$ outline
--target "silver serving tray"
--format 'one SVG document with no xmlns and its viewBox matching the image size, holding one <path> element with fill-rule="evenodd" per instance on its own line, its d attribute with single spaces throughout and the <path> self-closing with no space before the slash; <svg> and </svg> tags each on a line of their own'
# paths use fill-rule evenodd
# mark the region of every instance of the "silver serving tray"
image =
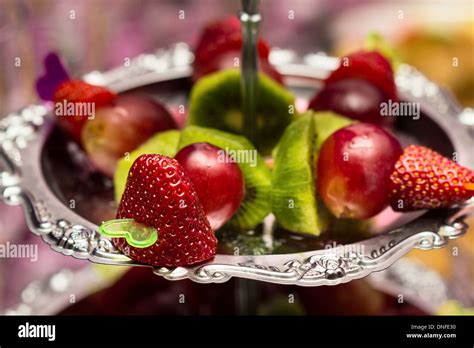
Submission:
<svg viewBox="0 0 474 348">
<path fill-rule="evenodd" d="M 458 238 L 467 231 L 464 218 L 474 213 L 474 199 L 455 209 L 433 211 L 428 213 L 408 214 L 391 226 L 397 226 L 371 238 L 337 248 L 316 250 L 287 254 L 261 255 L 231 255 L 217 254 L 211 261 L 188 267 L 166 268 L 153 268 L 154 273 L 170 280 L 190 279 L 200 283 L 224 282 L 233 277 L 237 277 L 283 284 L 293 284 L 305 286 L 333 285 L 364 277 L 373 272 L 387 268 L 403 255 L 414 248 L 426 250 L 444 247 L 450 239 Z M 7 204 L 23 206 L 28 229 L 39 236 L 57 252 L 101 264 L 136 266 L 148 266 L 135 262 L 117 250 L 111 242 L 98 233 L 98 226 L 68 207 L 53 190 L 54 183 L 64 179 L 45 172 L 43 160 L 55 125 L 45 105 L 30 105 L 17 112 L 5 116 L 0 122 L 0 155 L 3 165 L 0 175 L 0 196 Z M 474 168 L 474 155 L 471 150 L 474 145 L 473 128 L 461 121 L 471 119 L 472 115 L 464 113 L 449 94 L 410 66 L 402 65 L 396 76 L 397 87 L 402 99 L 419 102 L 424 115 L 423 121 L 410 122 L 408 132 L 420 137 L 424 143 L 448 155 L 455 151 L 461 165 Z M 178 44 L 168 49 L 163 49 L 151 54 L 144 54 L 132 60 L 129 66 L 120 67 L 103 73 L 95 71 L 83 76 L 86 81 L 96 84 L 105 85 L 119 93 L 148 85 L 183 80 L 191 75 L 192 54 L 185 44 Z M 325 76 L 338 66 L 338 59 L 318 54 L 308 55 L 298 62 L 291 51 L 272 51 L 271 60 L 285 77 L 287 85 L 291 87 L 300 98 L 309 98 Z M 271 216 L 267 221 L 271 228 Z"/>
</svg>

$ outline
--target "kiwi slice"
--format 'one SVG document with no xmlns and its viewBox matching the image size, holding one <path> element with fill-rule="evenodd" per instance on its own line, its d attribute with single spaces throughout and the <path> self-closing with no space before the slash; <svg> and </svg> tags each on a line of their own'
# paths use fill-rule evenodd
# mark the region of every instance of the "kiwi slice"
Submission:
<svg viewBox="0 0 474 348">
<path fill-rule="evenodd" d="M 170 130 L 168 131 L 160 132 L 153 136 L 139 147 L 119 160 L 114 176 L 114 185 L 115 199 L 117 203 L 120 202 L 121 197 L 125 188 L 129 170 L 136 159 L 143 154 L 160 154 L 172 157 L 176 154 L 181 131 L 175 130 Z"/>
<path fill-rule="evenodd" d="M 292 123 L 286 130 L 278 145 L 272 173 L 272 181 L 271 200 L 272 210 L 276 217 L 279 224 L 286 229 L 296 232 L 319 235 L 320 231 L 324 228 L 325 222 L 319 219 L 316 204 L 314 178 L 312 167 L 313 159 L 313 144 L 314 138 L 313 115 L 308 113 Z"/>
<path fill-rule="evenodd" d="M 239 208 L 232 218 L 227 224 L 229 228 L 250 230 L 256 227 L 270 211 L 270 200 L 271 174 L 264 161 L 255 148 L 245 137 L 210 128 L 195 126 L 187 126 L 182 132 L 178 147 L 180 149 L 190 144 L 198 142 L 206 142 L 223 149 L 231 156 L 232 156 L 242 171 L 245 183 L 245 196 Z"/>
<path fill-rule="evenodd" d="M 279 224 L 284 228 L 291 231 L 305 234 L 318 235 L 328 227 L 330 216 L 323 207 L 316 194 L 314 164 L 322 144 L 333 132 L 352 123 L 352 121 L 348 119 L 330 112 L 321 112 L 315 113 L 310 111 L 300 117 L 288 126 L 274 152 L 275 158 L 272 174 L 272 181 L 271 200 L 272 210 Z"/>
<path fill-rule="evenodd" d="M 215 128 L 235 134 L 243 134 L 243 119 L 241 102 L 240 73 L 237 69 L 231 69 L 214 73 L 202 78 L 193 86 L 190 97 L 188 125 L 195 125 Z M 292 121 L 295 110 L 294 103 L 294 96 L 287 90 L 273 80 L 263 74 L 259 74 L 259 81 L 256 112 L 256 148 L 265 155 L 269 154 L 289 123 Z"/>
</svg>

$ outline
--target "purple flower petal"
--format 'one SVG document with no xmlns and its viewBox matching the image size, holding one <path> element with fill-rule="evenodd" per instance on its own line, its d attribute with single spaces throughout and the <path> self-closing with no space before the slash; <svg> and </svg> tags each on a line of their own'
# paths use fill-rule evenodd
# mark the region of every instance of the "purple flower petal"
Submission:
<svg viewBox="0 0 474 348">
<path fill-rule="evenodd" d="M 44 61 L 44 65 L 45 71 L 44 75 L 39 77 L 36 82 L 36 89 L 37 93 L 41 99 L 46 100 L 52 101 L 55 90 L 59 84 L 65 81 L 70 79 L 68 74 L 58 55 L 52 51 L 45 57 Z"/>
</svg>

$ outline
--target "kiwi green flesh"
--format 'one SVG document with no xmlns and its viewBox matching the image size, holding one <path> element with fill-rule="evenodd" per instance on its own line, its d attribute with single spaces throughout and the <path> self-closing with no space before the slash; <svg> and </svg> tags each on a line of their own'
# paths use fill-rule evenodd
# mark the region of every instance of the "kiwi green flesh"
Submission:
<svg viewBox="0 0 474 348">
<path fill-rule="evenodd" d="M 316 176 L 315 165 L 319 151 L 324 141 L 335 131 L 352 123 L 352 121 L 348 119 L 329 112 L 315 113 L 310 111 L 304 114 L 288 126 L 274 152 L 275 158 L 272 176 L 271 204 L 278 223 L 285 229 L 298 233 L 318 236 L 329 227 L 331 216 L 317 196 L 315 184 Z"/>
<path fill-rule="evenodd" d="M 177 152 L 178 144 L 180 136 L 180 131 L 176 130 L 170 130 L 168 131 L 160 132 L 150 138 L 140 146 L 129 154 L 120 159 L 117 165 L 117 168 L 114 174 L 114 187 L 115 199 L 118 205 L 120 201 L 125 188 L 128 175 L 130 169 L 135 160 L 140 156 L 144 154 L 162 154 L 173 158 Z"/>
<path fill-rule="evenodd" d="M 243 134 L 243 121 L 241 101 L 240 76 L 239 70 L 232 69 L 214 73 L 200 79 L 192 88 L 190 98 L 188 124 L 214 128 L 235 134 Z M 264 74 L 259 74 L 259 80 L 256 111 L 256 148 L 265 155 L 269 154 L 288 125 L 293 120 L 294 104 L 294 96 L 287 90 Z"/>
<path fill-rule="evenodd" d="M 306 114 L 288 126 L 279 143 L 272 173 L 272 181 L 271 200 L 272 210 L 279 224 L 284 228 L 294 232 L 319 235 L 324 226 L 324 222 L 319 219 L 317 212 L 313 174 L 311 163 L 314 134 L 312 115 Z"/>
<path fill-rule="evenodd" d="M 255 148 L 245 137 L 210 128 L 195 126 L 187 126 L 182 132 L 178 147 L 180 149 L 190 144 L 198 142 L 206 142 L 223 149 L 227 151 L 230 155 L 242 153 L 250 154 L 250 151 L 256 151 L 255 164 L 250 161 L 239 161 L 239 158 L 234 158 L 241 169 L 244 178 L 245 186 L 245 191 L 244 198 L 239 208 L 232 218 L 224 227 L 241 230 L 250 230 L 255 228 L 270 212 L 270 200 L 271 174 L 262 157 L 257 153 Z"/>
</svg>

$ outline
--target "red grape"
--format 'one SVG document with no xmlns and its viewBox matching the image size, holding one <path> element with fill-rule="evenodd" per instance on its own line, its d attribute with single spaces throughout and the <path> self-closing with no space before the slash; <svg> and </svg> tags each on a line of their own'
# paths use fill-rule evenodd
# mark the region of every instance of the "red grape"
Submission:
<svg viewBox="0 0 474 348">
<path fill-rule="evenodd" d="M 313 99 L 310 103 L 309 108 L 318 111 L 329 110 L 353 119 L 361 121 L 380 125 L 385 123 L 386 124 L 390 123 L 390 118 L 384 117 L 380 115 L 381 103 L 385 102 L 386 98 L 383 92 L 370 82 L 366 80 L 357 78 L 349 78 L 337 81 L 325 86 Z"/>
<path fill-rule="evenodd" d="M 219 228 L 232 217 L 239 207 L 244 194 L 244 181 L 240 168 L 224 150 L 207 143 L 196 143 L 187 146 L 182 149 L 176 154 L 175 159 L 181 164 L 193 183 L 198 196 L 213 230 L 217 230 Z"/>
<path fill-rule="evenodd" d="M 133 150 L 155 133 L 166 130 L 176 128 L 175 122 L 170 114 L 162 105 L 155 101 L 150 97 L 142 95 L 122 95 L 117 97 L 115 105 L 100 108 L 96 111 L 94 120 L 88 120 L 82 131 L 81 137 L 82 143 L 90 159 L 99 170 L 108 176 L 112 176 L 115 171 L 117 161 L 127 153 Z"/>
<path fill-rule="evenodd" d="M 318 192 L 325 204 L 336 217 L 345 218 L 364 219 L 374 216 L 388 205 L 390 175 L 393 170 L 395 163 L 402 154 L 402 150 L 398 141 L 388 132 L 377 126 L 364 123 L 357 123 L 341 129 L 332 134 L 323 144 L 318 159 L 316 184 L 318 188 Z"/>
</svg>

